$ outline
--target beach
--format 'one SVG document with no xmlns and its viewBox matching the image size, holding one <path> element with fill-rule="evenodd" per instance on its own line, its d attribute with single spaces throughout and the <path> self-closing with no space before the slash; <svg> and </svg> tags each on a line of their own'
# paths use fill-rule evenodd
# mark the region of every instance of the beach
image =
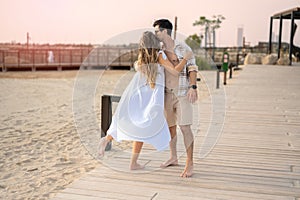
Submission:
<svg viewBox="0 0 300 200">
<path fill-rule="evenodd" d="M 82 143 L 74 122 L 72 107 L 74 85 L 78 71 L 38 71 L 36 72 L 8 72 L 0 74 L 0 85 L 1 89 L 0 102 L 1 106 L 0 121 L 1 119 L 0 132 L 0 199 L 49 199 L 66 186 L 78 178 L 83 174 L 93 169 L 100 164 L 89 153 Z M 107 71 L 101 80 L 101 88 L 105 89 L 109 92 L 109 85 L 128 71 L 118 71 Z M 100 112 L 99 106 L 96 112 Z M 98 98 L 102 94 L 97 94 Z"/>
<path fill-rule="evenodd" d="M 0 171 L 0 199 L 50 199 L 63 190 L 71 183 L 98 166 L 103 165 L 95 157 L 98 140 L 101 136 L 99 128 L 101 124 L 101 95 L 106 94 L 121 95 L 135 72 L 126 70 L 81 70 L 77 71 L 58 71 L 10 72 L 0 73 L 0 84 L 1 90 L 0 101 L 1 109 L 0 118 L 1 122 L 0 129 Z M 84 98 L 88 97 L 84 94 L 91 88 L 95 105 L 92 111 L 79 103 L 83 100 L 75 93 L 83 94 Z M 209 96 L 204 80 L 198 83 L 200 99 L 205 99 Z M 121 143 L 113 143 L 114 148 L 131 150 L 131 143 L 125 141 Z M 90 121 L 83 119 L 89 116 L 94 116 L 94 124 L 90 125 Z M 88 86 L 94 76 L 97 86 Z M 83 87 L 81 91 L 78 86 L 80 82 Z M 117 104 L 113 102 L 113 112 Z M 81 119 L 83 123 L 77 122 Z M 203 78 L 199 73 L 198 77 Z M 79 125 L 86 123 L 85 126 Z M 88 80 L 85 82 L 79 81 Z"/>
</svg>

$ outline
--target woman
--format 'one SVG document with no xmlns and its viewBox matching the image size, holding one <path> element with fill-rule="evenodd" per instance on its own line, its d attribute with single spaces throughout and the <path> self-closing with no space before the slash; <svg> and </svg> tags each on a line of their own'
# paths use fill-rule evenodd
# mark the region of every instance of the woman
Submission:
<svg viewBox="0 0 300 200">
<path fill-rule="evenodd" d="M 99 155 L 103 157 L 105 148 L 109 142 L 113 139 L 117 141 L 125 140 L 129 140 L 133 141 L 132 155 L 130 165 L 131 170 L 141 169 L 145 167 L 137 163 L 138 157 L 144 142 L 151 144 L 159 151 L 166 149 L 169 145 L 170 139 L 170 133 L 164 114 L 164 99 L 165 81 L 164 68 L 178 78 L 179 73 L 183 68 L 187 61 L 192 56 L 191 52 L 187 53 L 182 61 L 178 65 L 174 67 L 167 58 L 164 52 L 160 51 L 160 42 L 152 32 L 145 31 L 140 39 L 138 59 L 136 66 L 137 72 L 123 93 L 120 101 L 114 115 L 106 137 L 101 138 L 99 146 Z"/>
</svg>

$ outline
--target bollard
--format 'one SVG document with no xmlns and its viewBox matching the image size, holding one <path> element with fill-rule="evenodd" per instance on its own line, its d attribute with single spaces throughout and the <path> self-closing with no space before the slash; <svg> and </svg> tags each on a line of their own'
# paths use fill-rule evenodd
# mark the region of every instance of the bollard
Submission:
<svg viewBox="0 0 300 200">
<path fill-rule="evenodd" d="M 217 73 L 216 82 L 216 89 L 219 89 L 220 75 L 220 71 L 221 70 L 217 69 Z"/>
<path fill-rule="evenodd" d="M 229 66 L 229 78 L 232 79 L 232 73 L 233 69 L 233 65 L 232 62 Z"/>
</svg>

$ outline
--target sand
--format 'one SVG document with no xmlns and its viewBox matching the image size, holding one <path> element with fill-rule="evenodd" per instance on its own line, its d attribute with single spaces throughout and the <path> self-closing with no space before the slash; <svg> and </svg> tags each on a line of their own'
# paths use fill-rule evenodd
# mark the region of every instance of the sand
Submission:
<svg viewBox="0 0 300 200">
<path fill-rule="evenodd" d="M 64 71 L 60 72 L 54 71 L 40 72 L 10 72 L 0 73 L 0 86 L 1 90 L 0 99 L 1 110 L 0 117 L 0 199 L 49 199 L 83 174 L 93 169 L 100 164 L 90 154 L 82 143 L 74 122 L 72 106 L 74 85 L 77 73 L 76 71 Z M 99 83 L 102 93 L 108 92 L 112 92 L 110 85 L 128 71 L 107 71 Z M 98 122 L 99 122 L 100 108 L 96 108 Z M 101 96 L 100 92 L 97 97 Z"/>
<path fill-rule="evenodd" d="M 99 129 L 101 120 L 100 115 L 101 110 L 100 101 L 103 94 L 121 95 L 134 73 L 133 71 L 118 70 L 104 71 L 98 70 L 94 71 L 86 70 L 86 73 L 74 71 L 47 71 L 25 72 L 10 72 L 0 73 L 0 86 L 1 90 L 0 97 L 0 150 L 0 199 L 49 199 L 55 195 L 81 176 L 101 164 L 94 156 L 96 145 L 101 136 Z M 97 86 L 94 92 L 94 99 L 95 106 L 92 111 L 86 109 L 84 105 L 74 106 L 74 102 L 81 102 L 80 98 L 86 99 L 85 93 L 90 82 L 90 77 L 98 77 Z M 78 81 L 79 77 L 88 80 L 79 91 L 82 96 L 74 98 L 75 86 Z M 201 81 L 199 87 L 199 99 L 207 98 L 208 94 L 205 83 Z M 81 128 L 77 120 L 84 120 L 86 116 L 94 116 L 93 126 L 90 126 L 89 121 L 84 121 L 86 126 Z M 112 144 L 127 149 L 132 148 L 130 143 L 126 142 L 122 144 Z M 74 115 L 75 111 L 88 115 Z M 114 110 L 116 105 L 112 105 Z"/>
</svg>

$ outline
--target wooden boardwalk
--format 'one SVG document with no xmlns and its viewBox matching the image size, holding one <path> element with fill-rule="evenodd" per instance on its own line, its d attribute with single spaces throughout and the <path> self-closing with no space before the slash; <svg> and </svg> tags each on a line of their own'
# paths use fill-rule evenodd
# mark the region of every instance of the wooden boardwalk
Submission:
<svg viewBox="0 0 300 200">
<path fill-rule="evenodd" d="M 209 96 L 200 100 L 196 110 L 197 114 L 193 128 L 195 136 L 194 174 L 192 178 L 187 179 L 178 177 L 184 166 L 185 156 L 180 132 L 179 135 L 178 149 L 180 157 L 180 165 L 164 169 L 158 168 L 159 164 L 168 157 L 168 152 L 156 153 L 146 144 L 140 157 L 141 162 L 149 162 L 145 170 L 137 172 L 131 172 L 127 169 L 129 164 L 130 150 L 118 150 L 114 149 L 102 160 L 103 164 L 74 182 L 66 189 L 53 198 L 57 200 L 68 199 L 177 199 L 236 199 L 240 200 L 247 199 L 265 199 L 274 200 L 279 199 L 300 200 L 300 67 L 291 66 L 270 66 L 252 65 L 243 67 L 241 71 L 235 72 L 233 79 L 229 79 L 225 88 L 226 100 L 226 109 L 225 122 L 219 139 L 213 150 L 204 158 L 200 159 L 199 152 L 206 133 L 211 123 L 212 102 Z M 215 82 L 214 74 L 204 72 L 204 76 L 212 78 L 205 81 Z M 222 89 L 210 89 L 210 94 L 218 93 Z M 205 86 L 202 80 L 201 84 L 200 89 Z"/>
</svg>

